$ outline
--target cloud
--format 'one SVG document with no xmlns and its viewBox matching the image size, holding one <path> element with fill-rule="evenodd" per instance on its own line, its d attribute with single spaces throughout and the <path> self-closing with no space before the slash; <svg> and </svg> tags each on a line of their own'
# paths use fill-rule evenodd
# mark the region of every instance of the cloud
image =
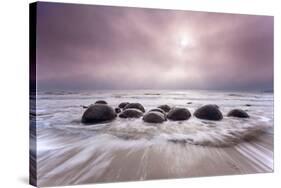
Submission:
<svg viewBox="0 0 281 188">
<path fill-rule="evenodd" d="M 39 87 L 46 88 L 69 89 L 244 89 L 257 89 L 261 90 L 273 87 L 273 17 L 267 16 L 254 16 L 246 15 L 165 10 L 84 5 L 45 3 L 40 2 L 38 8 L 37 47 L 38 66 L 37 75 Z M 180 44 L 184 37 L 188 42 L 185 47 Z"/>
</svg>

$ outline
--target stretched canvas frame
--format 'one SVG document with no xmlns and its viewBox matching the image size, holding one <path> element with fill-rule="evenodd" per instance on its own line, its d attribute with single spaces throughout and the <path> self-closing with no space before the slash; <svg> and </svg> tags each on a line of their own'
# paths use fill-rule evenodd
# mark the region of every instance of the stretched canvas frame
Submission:
<svg viewBox="0 0 281 188">
<path fill-rule="evenodd" d="M 274 133 L 273 118 L 273 16 L 250 15 L 188 11 L 72 4 L 62 3 L 36 2 L 30 4 L 30 68 L 30 184 L 36 186 L 54 186 L 93 183 L 194 177 L 273 172 L 273 137 Z"/>
</svg>

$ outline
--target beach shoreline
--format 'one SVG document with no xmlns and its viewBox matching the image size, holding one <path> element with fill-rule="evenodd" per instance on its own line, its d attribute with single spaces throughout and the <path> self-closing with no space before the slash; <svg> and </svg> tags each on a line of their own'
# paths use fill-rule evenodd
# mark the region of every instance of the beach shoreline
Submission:
<svg viewBox="0 0 281 188">
<path fill-rule="evenodd" d="M 140 141 L 143 143 L 134 144 L 117 148 L 116 145 L 117 140 L 107 143 L 100 142 L 94 146 L 83 147 L 76 147 L 69 149 L 53 149 L 43 152 L 38 155 L 38 186 L 46 186 L 97 183 L 146 180 L 167 179 L 195 177 L 246 174 L 273 172 L 273 148 L 272 135 L 265 133 L 253 141 L 245 142 L 229 147 L 220 147 L 200 146 L 188 144 L 166 142 L 153 144 L 148 141 Z M 67 140 L 68 144 L 71 145 L 71 141 Z M 129 141 L 120 141 L 124 143 Z"/>
<path fill-rule="evenodd" d="M 36 154 L 37 186 L 52 186 L 97 183 L 134 181 L 214 176 L 248 174 L 273 172 L 273 95 L 266 93 L 237 93 L 233 94 L 216 92 L 209 93 L 195 92 L 163 92 L 159 95 L 146 91 L 136 91 L 121 95 L 124 91 L 114 92 L 113 91 L 74 94 L 66 93 L 55 94 L 51 93 L 37 95 L 36 124 L 36 135 L 37 143 Z M 111 106 L 116 108 L 121 101 L 135 102 L 140 101 L 147 111 L 167 102 L 170 106 L 176 106 L 188 109 L 192 115 L 188 120 L 180 121 L 173 121 L 169 120 L 156 124 L 144 122 L 142 118 L 126 119 L 118 117 L 109 122 L 86 125 L 81 122 L 81 118 L 85 110 L 81 105 L 89 105 L 93 101 L 105 98 Z M 217 104 L 224 117 L 221 121 L 200 120 L 193 115 L 196 109 L 205 104 Z M 237 107 L 246 110 L 251 117 L 246 119 L 226 116 L 227 112 Z"/>
</svg>

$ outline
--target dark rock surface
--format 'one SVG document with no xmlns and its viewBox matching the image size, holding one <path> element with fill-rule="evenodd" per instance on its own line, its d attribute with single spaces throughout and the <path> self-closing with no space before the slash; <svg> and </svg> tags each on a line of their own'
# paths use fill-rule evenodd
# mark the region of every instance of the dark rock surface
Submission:
<svg viewBox="0 0 281 188">
<path fill-rule="evenodd" d="M 96 104 L 107 104 L 107 102 L 103 100 L 99 100 L 94 103 Z"/>
<path fill-rule="evenodd" d="M 158 111 L 150 111 L 143 116 L 143 120 L 144 122 L 153 123 L 161 123 L 165 121 L 166 119 L 164 114 Z"/>
<path fill-rule="evenodd" d="M 165 112 L 169 112 L 171 109 L 171 107 L 170 106 L 165 104 L 166 105 L 161 105 L 156 108 L 159 108 L 165 111 Z"/>
<path fill-rule="evenodd" d="M 190 118 L 191 116 L 191 114 L 188 109 L 184 108 L 179 108 L 175 107 L 177 108 L 172 108 L 169 112 L 167 116 L 168 119 L 176 121 L 182 120 L 186 120 Z"/>
<path fill-rule="evenodd" d="M 194 116 L 200 119 L 211 120 L 217 121 L 223 119 L 223 116 L 219 109 L 220 108 L 216 105 L 211 104 L 209 105 L 205 105 L 201 107 L 194 112 Z"/>
<path fill-rule="evenodd" d="M 142 110 L 140 111 L 145 112 L 145 110 L 142 104 L 138 103 L 130 103 L 128 104 L 123 108 L 126 109 L 132 108 Z"/>
<path fill-rule="evenodd" d="M 119 116 L 121 118 L 140 118 L 143 114 L 143 112 L 138 109 L 130 108 L 129 109 L 125 109 L 124 112 L 123 110 Z"/>
<path fill-rule="evenodd" d="M 230 111 L 227 115 L 227 116 L 232 117 L 245 118 L 249 118 L 250 117 L 247 112 L 241 109 L 234 109 Z"/>
<path fill-rule="evenodd" d="M 115 107 L 115 112 L 118 113 L 122 112 L 121 111 L 121 109 L 117 107 L 116 109 Z"/>
<path fill-rule="evenodd" d="M 127 105 L 130 103 L 126 102 L 123 102 L 121 103 L 120 103 L 118 107 L 122 109 Z"/>
<path fill-rule="evenodd" d="M 154 111 L 159 112 L 165 115 L 166 115 L 165 111 L 159 108 L 155 108 L 148 111 L 151 111 L 149 112 Z"/>
<path fill-rule="evenodd" d="M 95 104 L 90 106 L 89 106 L 85 112 L 84 113 L 82 117 L 82 123 L 88 124 L 104 122 L 104 121 L 108 121 L 113 120 L 116 116 L 116 114 L 113 108 L 105 104 Z"/>
</svg>

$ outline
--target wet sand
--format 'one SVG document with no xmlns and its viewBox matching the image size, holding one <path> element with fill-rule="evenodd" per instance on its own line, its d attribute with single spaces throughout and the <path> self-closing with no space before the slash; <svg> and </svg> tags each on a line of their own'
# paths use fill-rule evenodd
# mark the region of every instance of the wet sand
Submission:
<svg viewBox="0 0 281 188">
<path fill-rule="evenodd" d="M 85 138 L 85 135 L 81 134 L 74 135 L 57 130 L 52 134 L 52 141 L 39 142 L 41 148 L 38 154 L 37 162 L 38 182 L 38 186 L 51 186 L 105 182 L 128 181 L 144 180 L 178 178 L 240 174 L 273 172 L 273 142 L 271 133 L 264 133 L 252 141 L 242 143 L 229 147 L 219 147 L 201 146 L 184 143 L 175 143 L 160 140 L 157 142 L 144 139 L 136 140 L 122 140 L 111 135 L 107 135 Z M 39 140 L 44 140 L 44 135 L 41 136 Z"/>
<path fill-rule="evenodd" d="M 36 116 L 33 117 L 34 125 L 31 129 L 31 139 L 36 147 L 31 147 L 31 160 L 32 178 L 37 181 L 37 186 L 52 186 L 110 182 L 146 180 L 196 177 L 241 174 L 273 172 L 273 95 L 269 93 L 239 93 L 196 91 L 155 91 L 148 95 L 146 91 L 125 91 L 81 92 L 72 94 L 66 92 L 58 93 L 51 93 L 44 92 L 37 96 Z M 141 118 L 135 119 L 128 119 L 116 118 L 113 122 L 90 125 L 81 124 L 81 116 L 85 110 L 80 105 L 88 105 L 104 98 L 113 107 L 117 107 L 122 101 L 135 102 L 141 102 L 147 111 L 162 104 L 187 108 L 192 113 L 201 106 L 207 104 L 218 104 L 224 118 L 217 122 L 201 120 L 193 116 L 186 121 L 173 122 L 169 120 L 157 125 L 147 124 Z M 236 108 L 245 109 L 251 118 L 243 119 L 227 117 L 227 112 Z M 161 93 L 161 95 L 154 95 L 154 93 Z"/>
</svg>

